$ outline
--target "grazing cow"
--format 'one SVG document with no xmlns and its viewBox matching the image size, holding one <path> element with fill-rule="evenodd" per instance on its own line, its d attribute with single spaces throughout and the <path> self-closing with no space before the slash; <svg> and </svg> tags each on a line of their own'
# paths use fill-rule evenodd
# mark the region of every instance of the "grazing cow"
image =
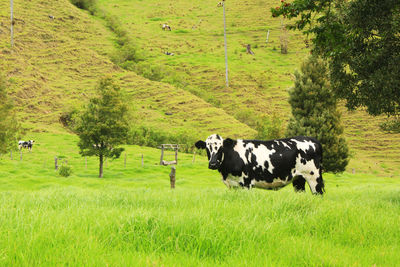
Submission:
<svg viewBox="0 0 400 267">
<path fill-rule="evenodd" d="M 27 148 L 30 152 L 32 149 L 34 141 L 35 142 L 34 140 L 24 141 L 20 140 L 18 143 L 19 150 L 23 149 L 21 148 Z"/>
<path fill-rule="evenodd" d="M 165 23 L 163 24 L 162 25 L 162 30 L 166 30 L 171 31 L 171 27 L 167 24 Z"/>
<path fill-rule="evenodd" d="M 313 194 L 323 194 L 324 190 L 324 184 L 321 171 L 322 153 L 322 148 L 320 142 L 313 138 L 301 136 L 290 138 L 265 141 L 255 140 L 233 140 L 229 138 L 224 140 L 221 136 L 214 134 L 207 138 L 205 142 L 200 140 L 194 145 L 200 149 L 206 149 L 209 162 L 209 168 L 220 172 L 222 176 L 222 180 L 228 188 L 232 187 L 257 188 L 276 190 L 292 182 L 296 191 L 305 191 L 305 182 L 307 182 Z"/>
</svg>

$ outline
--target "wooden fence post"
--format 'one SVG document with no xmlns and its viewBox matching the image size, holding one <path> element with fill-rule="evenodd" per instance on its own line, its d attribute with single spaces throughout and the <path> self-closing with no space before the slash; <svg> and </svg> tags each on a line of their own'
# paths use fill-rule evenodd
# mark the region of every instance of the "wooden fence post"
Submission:
<svg viewBox="0 0 400 267">
<path fill-rule="evenodd" d="M 196 151 L 194 151 L 192 163 L 194 164 L 195 162 Z"/>
<path fill-rule="evenodd" d="M 58 160 L 56 156 L 55 159 L 55 170 L 58 170 Z"/>
<path fill-rule="evenodd" d="M 171 189 L 174 189 L 175 188 L 176 174 L 176 168 L 175 166 L 171 166 L 171 173 L 169 174 L 170 178 L 170 183 Z"/>
<path fill-rule="evenodd" d="M 11 149 L 10 153 L 10 157 L 12 161 L 13 160 L 12 151 Z"/>
<path fill-rule="evenodd" d="M 142 163 L 142 167 L 144 167 L 144 157 L 142 153 L 141 158 L 142 162 L 141 160 Z"/>
<path fill-rule="evenodd" d="M 126 168 L 127 155 L 125 151 L 124 164 L 124 168 Z"/>
<path fill-rule="evenodd" d="M 164 146 L 162 144 L 161 146 L 161 154 L 160 161 L 160 165 L 163 165 L 162 161 L 163 161 L 164 150 Z"/>
</svg>

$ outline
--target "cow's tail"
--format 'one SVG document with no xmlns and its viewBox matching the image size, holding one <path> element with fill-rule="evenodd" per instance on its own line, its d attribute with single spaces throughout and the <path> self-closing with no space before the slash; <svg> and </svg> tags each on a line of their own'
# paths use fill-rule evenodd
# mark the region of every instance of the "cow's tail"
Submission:
<svg viewBox="0 0 400 267">
<path fill-rule="evenodd" d="M 325 192 L 325 186 L 324 181 L 322 177 L 323 165 L 323 150 L 322 145 L 318 140 L 317 142 L 316 141 L 317 145 L 318 148 L 316 152 L 318 160 L 319 168 L 319 178 L 317 178 L 317 182 L 320 187 L 321 191 L 324 192 Z"/>
</svg>

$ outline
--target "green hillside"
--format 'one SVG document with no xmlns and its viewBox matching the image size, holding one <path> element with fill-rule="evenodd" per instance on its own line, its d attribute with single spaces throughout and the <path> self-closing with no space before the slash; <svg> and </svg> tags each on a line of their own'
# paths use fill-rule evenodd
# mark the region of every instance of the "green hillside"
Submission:
<svg viewBox="0 0 400 267">
<path fill-rule="evenodd" d="M 15 16 L 15 47 L 11 49 L 9 43 L 9 2 L 0 3 L 0 52 L 0 70 L 9 79 L 12 95 L 18 107 L 20 119 L 27 133 L 33 131 L 46 131 L 50 128 L 58 128 L 58 121 L 61 113 L 80 106 L 86 99 L 92 95 L 95 84 L 102 75 L 111 74 L 119 79 L 129 101 L 134 107 L 138 124 L 152 126 L 171 131 L 187 130 L 205 136 L 217 125 L 220 132 L 229 135 L 237 135 L 236 129 L 242 129 L 246 135 L 254 135 L 255 131 L 226 114 L 222 109 L 216 108 L 199 98 L 183 90 L 170 85 L 150 81 L 131 72 L 124 71 L 111 62 L 109 58 L 117 49 L 115 37 L 105 26 L 103 22 L 78 9 L 66 1 L 17 1 L 14 8 Z M 172 115 L 165 115 L 166 111 Z M 48 16 L 54 16 L 53 20 Z"/>
<path fill-rule="evenodd" d="M 99 0 L 100 8 L 106 13 L 118 18 L 132 37 L 147 54 L 146 61 L 170 67 L 180 73 L 190 73 L 183 78 L 188 81 L 187 90 L 194 88 L 204 91 L 204 99 L 221 107 L 233 116 L 252 126 L 252 117 L 277 115 L 286 122 L 290 115 L 287 90 L 293 85 L 293 73 L 308 53 L 303 36 L 298 32 L 289 32 L 289 53 L 283 56 L 280 52 L 281 25 L 289 22 L 271 17 L 270 8 L 279 5 L 279 0 L 248 1 L 232 0 L 226 2 L 229 64 L 230 72 L 230 89 L 225 88 L 222 8 L 217 7 L 218 1 L 209 0 L 197 2 L 181 0 L 169 1 Z M 343 124 L 345 128 L 345 134 L 353 155 L 348 170 L 369 172 L 373 171 L 384 174 L 398 174 L 400 165 L 399 155 L 400 151 L 400 134 L 386 134 L 380 130 L 379 125 L 385 117 L 373 117 L 362 111 L 349 112 L 343 107 Z M 251 44 L 255 56 L 247 54 L 244 45 Z M 160 23 L 168 23 L 173 31 L 162 31 Z M 167 50 L 177 55 L 169 58 L 160 52 Z M 269 42 L 266 43 L 267 30 L 270 30 Z"/>
<path fill-rule="evenodd" d="M 263 116 L 277 116 L 285 122 L 290 114 L 287 91 L 293 83 L 293 73 L 308 53 L 303 35 L 289 31 L 289 52 L 286 56 L 280 53 L 281 25 L 288 22 L 272 18 L 269 9 L 280 2 L 271 0 L 247 1 L 232 0 L 227 2 L 228 49 L 230 74 L 230 88 L 225 87 L 222 8 L 217 8 L 217 2 L 209 0 L 197 2 L 180 0 L 174 1 L 98 0 L 98 11 L 94 17 L 86 11 L 76 8 L 66 0 L 53 1 L 25 0 L 15 2 L 15 46 L 12 50 L 9 44 L 9 2 L 0 2 L 0 71 L 8 78 L 12 96 L 17 104 L 18 114 L 27 136 L 34 131 L 64 132 L 58 121 L 61 114 L 82 105 L 93 93 L 93 89 L 98 79 L 105 74 L 112 74 L 118 79 L 133 110 L 132 120 L 138 125 L 150 126 L 159 130 L 173 133 L 182 132 L 201 138 L 215 132 L 226 136 L 250 138 L 256 135 L 254 128 L 256 119 Z M 398 175 L 399 169 L 400 135 L 383 133 L 378 126 L 383 119 L 369 116 L 364 111 L 348 112 L 343 108 L 343 122 L 347 139 L 353 155 L 348 170 L 386 175 Z M 137 52 L 143 60 L 138 66 L 153 66 L 163 75 L 158 82 L 147 79 L 134 72 L 121 69 L 111 61 L 121 48 L 118 44 L 118 37 L 107 25 L 103 15 L 118 22 L 137 47 Z M 161 23 L 168 23 L 173 31 L 162 31 Z M 251 44 L 254 56 L 246 53 L 245 44 Z M 173 52 L 174 56 L 165 56 L 164 51 Z M 266 38 L 268 29 L 270 31 L 268 44 Z"/>
</svg>

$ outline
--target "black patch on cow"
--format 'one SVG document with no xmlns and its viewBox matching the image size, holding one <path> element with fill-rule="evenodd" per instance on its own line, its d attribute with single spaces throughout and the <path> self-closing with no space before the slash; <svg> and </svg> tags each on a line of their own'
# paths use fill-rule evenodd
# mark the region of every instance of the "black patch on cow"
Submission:
<svg viewBox="0 0 400 267">
<path fill-rule="evenodd" d="M 201 140 L 197 141 L 195 144 L 196 148 L 201 149 L 205 149 L 206 147 L 206 142 L 205 142 Z"/>
<path fill-rule="evenodd" d="M 223 141 L 223 145 L 224 149 L 230 150 L 228 149 L 234 149 L 232 148 L 236 145 L 237 141 L 235 141 L 229 138 L 228 138 Z"/>
<path fill-rule="evenodd" d="M 324 186 L 324 182 L 321 176 L 316 179 L 317 183 L 316 188 L 317 193 L 322 195 L 324 192 L 325 191 Z"/>
<path fill-rule="evenodd" d="M 293 182 L 293 186 L 296 192 L 301 192 L 305 191 L 305 185 L 306 181 L 303 176 L 298 176 L 294 178 Z"/>
<path fill-rule="evenodd" d="M 314 175 L 314 172 L 312 171 L 309 173 L 312 175 Z"/>
</svg>

